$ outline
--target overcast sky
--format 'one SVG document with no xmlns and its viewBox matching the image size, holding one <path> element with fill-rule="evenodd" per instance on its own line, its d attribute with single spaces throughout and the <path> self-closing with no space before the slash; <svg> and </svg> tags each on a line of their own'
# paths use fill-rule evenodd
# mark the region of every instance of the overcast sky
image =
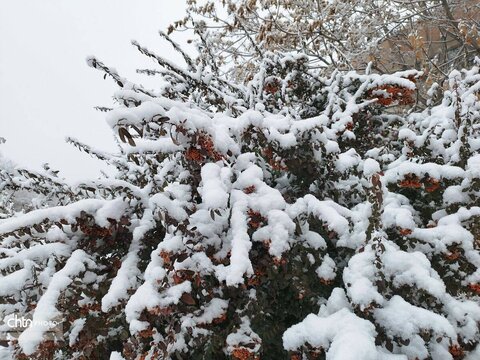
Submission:
<svg viewBox="0 0 480 360">
<path fill-rule="evenodd" d="M 17 163 L 32 168 L 40 168 L 43 163 L 48 162 L 68 179 L 78 180 L 97 175 L 104 164 L 90 158 L 64 142 L 65 136 L 72 136 L 103 150 L 115 150 L 112 133 L 104 121 L 104 114 L 93 109 L 96 105 L 105 106 L 112 105 L 112 95 L 116 87 L 110 80 L 103 80 L 102 74 L 86 65 L 85 58 L 93 54 L 106 64 L 116 68 L 120 74 L 134 80 L 144 78 L 134 73 L 136 68 L 153 67 L 151 60 L 145 58 L 130 45 L 130 40 L 135 39 L 167 58 L 178 61 L 178 57 L 158 35 L 158 30 L 165 30 L 170 23 L 184 16 L 185 0 L 1 0 L 0 5 L 0 136 L 6 138 L 7 142 L 0 146 L 0 152 Z M 186 42 L 186 34 L 175 39 L 180 42 Z"/>
</svg>

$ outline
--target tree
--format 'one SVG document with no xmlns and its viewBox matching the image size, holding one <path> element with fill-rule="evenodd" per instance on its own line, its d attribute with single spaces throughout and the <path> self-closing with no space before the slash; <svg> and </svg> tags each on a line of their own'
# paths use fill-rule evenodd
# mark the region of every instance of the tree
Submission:
<svg viewBox="0 0 480 360">
<path fill-rule="evenodd" d="M 51 169 L 48 163 L 44 163 L 42 171 L 36 171 L 16 166 L 13 162 L 6 158 L 0 153 L 0 218 L 6 218 L 11 216 L 16 212 L 26 212 L 43 207 L 55 205 L 59 202 L 64 202 L 68 199 L 72 200 L 74 197 L 74 191 L 58 177 L 58 171 Z M 6 140 L 0 137 L 0 144 L 4 143 Z"/>
<path fill-rule="evenodd" d="M 340 1 L 313 1 L 295 0 L 283 1 L 261 0 L 231 0 L 225 1 L 193 0 L 189 3 L 187 16 L 170 27 L 170 31 L 177 29 L 193 29 L 202 37 L 199 46 L 209 49 L 218 65 L 222 65 L 241 81 L 256 71 L 253 64 L 268 51 L 296 52 L 305 54 L 309 57 L 310 65 L 330 72 L 334 69 L 353 69 L 363 71 L 368 63 L 372 61 L 374 71 L 386 73 L 413 68 L 426 71 L 428 75 L 427 88 L 433 83 L 445 81 L 453 69 L 472 66 L 474 57 L 480 55 L 479 22 L 479 3 L 475 0 L 415 1 L 408 0 Z"/>
<path fill-rule="evenodd" d="M 480 211 L 478 196 L 480 189 L 478 128 L 480 75 L 478 65 L 467 71 L 451 73 L 447 88 L 434 87 L 426 110 L 391 113 L 399 105 L 412 110 L 419 72 L 413 70 L 384 75 L 371 72 L 335 71 L 328 76 L 310 67 L 307 55 L 277 52 L 263 54 L 247 83 L 233 81 L 214 69 L 210 49 L 204 48 L 197 59 L 192 59 L 167 37 L 185 59 L 185 70 L 134 42 L 135 48 L 158 63 L 159 68 L 142 72 L 160 75 L 168 83 L 157 92 L 130 82 L 94 57 L 87 64 L 113 79 L 119 87 L 114 96 L 119 105 L 107 112 L 107 120 L 119 142 L 118 154 L 101 153 L 71 138 L 72 144 L 118 168 L 117 176 L 93 181 L 72 190 L 75 197 L 61 197 L 58 206 L 38 209 L 0 221 L 0 312 L 3 318 L 31 313 L 34 323 L 8 344 L 15 357 L 21 359 L 122 359 L 316 359 L 462 359 L 479 355 Z M 48 324 L 60 315 L 64 320 L 57 338 Z M 62 187 L 47 181 L 32 186 L 61 193 Z"/>
</svg>

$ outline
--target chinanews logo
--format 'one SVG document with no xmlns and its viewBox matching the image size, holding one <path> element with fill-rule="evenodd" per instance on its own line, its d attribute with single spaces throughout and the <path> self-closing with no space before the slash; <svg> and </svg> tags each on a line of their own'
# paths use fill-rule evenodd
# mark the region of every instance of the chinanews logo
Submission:
<svg viewBox="0 0 480 360">
<path fill-rule="evenodd" d="M 16 340 L 24 330 L 30 327 L 38 328 L 43 330 L 45 340 L 60 341 L 63 336 L 63 319 L 59 316 L 49 320 L 34 320 L 31 314 L 27 314 L 19 317 L 17 314 L 10 314 L 3 319 L 0 323 L 0 340 L 3 341 Z"/>
</svg>

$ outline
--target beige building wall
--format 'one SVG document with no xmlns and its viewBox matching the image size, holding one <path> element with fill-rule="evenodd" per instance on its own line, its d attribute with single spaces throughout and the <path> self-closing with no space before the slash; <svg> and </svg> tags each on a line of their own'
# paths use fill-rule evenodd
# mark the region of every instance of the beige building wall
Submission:
<svg viewBox="0 0 480 360">
<path fill-rule="evenodd" d="M 435 11 L 431 17 L 425 18 L 407 25 L 392 36 L 382 42 L 367 55 L 354 62 L 354 67 L 361 68 L 371 60 L 376 71 L 389 72 L 412 68 L 421 69 L 438 68 L 443 71 L 451 67 L 466 66 L 466 61 L 470 61 L 476 56 L 480 56 L 480 40 L 478 27 L 480 23 L 480 0 L 461 0 L 450 6 L 447 11 L 442 5 Z"/>
</svg>

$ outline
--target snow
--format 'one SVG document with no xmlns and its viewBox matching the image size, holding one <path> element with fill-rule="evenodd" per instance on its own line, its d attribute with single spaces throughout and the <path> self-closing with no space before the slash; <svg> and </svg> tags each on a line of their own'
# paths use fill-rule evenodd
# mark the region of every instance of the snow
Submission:
<svg viewBox="0 0 480 360">
<path fill-rule="evenodd" d="M 74 222 L 76 217 L 78 217 L 82 211 L 89 213 L 94 214 L 108 204 L 108 201 L 93 199 L 86 199 L 64 206 L 56 206 L 45 209 L 39 209 L 12 218 L 7 221 L 0 222 L 0 233 L 9 233 L 19 228 L 31 226 L 40 223 L 45 219 L 49 219 L 53 221 L 57 221 L 64 219 L 70 222 Z M 107 219 L 105 215 L 114 219 L 119 219 L 114 217 L 117 212 L 112 212 L 113 208 L 109 207 L 110 210 L 102 214 L 98 215 L 97 220 L 106 224 Z M 118 201 L 116 203 L 118 206 Z"/>
<path fill-rule="evenodd" d="M 32 325 L 22 332 L 18 339 L 18 343 L 22 348 L 24 353 L 27 355 L 33 354 L 38 346 L 43 340 L 43 335 L 48 329 L 46 323 L 52 320 L 60 314 L 56 306 L 58 299 L 61 294 L 70 284 L 75 276 L 86 270 L 86 266 L 92 268 L 96 268 L 95 264 L 83 250 L 75 250 L 72 254 L 62 269 L 54 274 L 47 289 L 38 302 L 33 314 L 32 321 Z"/>
<path fill-rule="evenodd" d="M 136 287 L 137 282 L 136 279 L 141 274 L 137 266 L 139 258 L 138 257 L 138 252 L 140 249 L 140 242 L 145 233 L 152 228 L 154 224 L 151 212 L 146 211 L 134 230 L 132 240 L 127 255 L 123 260 L 121 266 L 112 282 L 106 295 L 102 299 L 102 312 L 108 312 L 113 307 L 119 304 L 120 300 L 128 298 L 128 290 Z"/>
<path fill-rule="evenodd" d="M 415 141 L 417 137 L 417 136 L 413 130 L 406 128 L 404 128 L 399 131 L 398 136 L 399 139 L 404 139 L 410 141 Z"/>
<path fill-rule="evenodd" d="M 145 309 L 152 309 L 156 307 L 159 307 L 163 308 L 173 304 L 178 304 L 182 295 L 191 292 L 191 284 L 189 281 L 185 281 L 177 285 L 171 287 L 162 292 L 159 291 L 158 286 L 155 286 L 150 282 L 145 281 L 130 298 L 125 307 L 125 313 L 127 322 L 130 324 L 130 330 L 133 334 L 145 329 L 148 323 L 143 322 L 138 320 L 142 311 Z"/>
<path fill-rule="evenodd" d="M 295 217 L 302 213 L 311 214 L 326 222 L 328 227 L 340 235 L 346 234 L 349 230 L 349 222 L 347 218 L 351 216 L 351 212 L 332 201 L 328 200 L 321 201 L 309 194 L 304 197 L 297 200 L 288 210 L 290 217 L 294 218 Z"/>
<path fill-rule="evenodd" d="M 466 341 L 473 341 L 477 335 L 478 327 L 478 323 L 480 320 L 480 305 L 477 301 L 473 300 L 457 299 L 447 294 L 444 298 L 444 311 L 448 314 L 447 319 L 453 324 L 455 324 L 457 334 Z"/>
<path fill-rule="evenodd" d="M 376 160 L 372 159 L 368 158 L 370 159 L 366 159 L 363 164 L 363 170 L 364 176 L 369 177 L 375 174 L 380 172 L 380 166 L 378 162 Z"/>
<path fill-rule="evenodd" d="M 332 280 L 335 278 L 336 274 L 336 265 L 334 261 L 327 255 L 326 254 L 322 260 L 322 264 L 316 269 L 317 276 L 321 279 L 328 280 Z"/>
<path fill-rule="evenodd" d="M 95 219 L 97 224 L 102 227 L 107 227 L 111 224 L 107 219 L 120 219 L 121 217 L 126 211 L 128 204 L 119 198 L 113 200 L 106 203 L 102 207 L 97 210 L 95 215 L 96 219 Z"/>
<path fill-rule="evenodd" d="M 81 318 L 74 320 L 73 324 L 72 324 L 69 336 L 69 346 L 72 347 L 78 340 L 79 333 L 83 330 L 86 320 L 85 318 Z"/>
<path fill-rule="evenodd" d="M 249 258 L 249 252 L 252 245 L 247 230 L 247 218 L 246 214 L 248 206 L 248 202 L 247 195 L 238 190 L 234 190 L 231 194 L 232 207 L 231 230 L 231 239 L 232 247 L 230 261 L 230 265 L 226 267 L 221 266 L 217 267 L 216 272 L 217 276 L 221 281 L 225 281 L 228 286 L 238 285 L 244 281 L 243 276 L 253 274 L 253 268 Z"/>
<path fill-rule="evenodd" d="M 228 196 L 226 184 L 225 185 L 220 176 L 222 171 L 222 168 L 216 164 L 212 163 L 204 165 L 201 170 L 202 182 L 199 192 L 202 197 L 203 204 L 209 209 L 223 208 L 227 206 Z"/>
<path fill-rule="evenodd" d="M 438 180 L 443 179 L 454 179 L 463 178 L 465 175 L 465 171 L 459 167 L 447 165 L 441 165 L 434 163 L 417 164 L 412 162 L 405 161 L 395 166 L 390 165 L 385 173 L 384 177 L 387 183 L 394 183 L 408 174 L 413 174 L 420 178 L 424 177 L 426 173 L 431 177 Z"/>
<path fill-rule="evenodd" d="M 333 289 L 326 303 L 321 305 L 318 315 L 321 317 L 327 317 L 330 315 L 335 313 L 344 308 L 350 310 L 351 310 L 351 306 L 344 290 L 344 289 L 338 287 Z"/>
<path fill-rule="evenodd" d="M 122 357 L 121 353 L 115 351 L 111 353 L 110 356 L 109 360 L 125 360 L 123 356 Z"/>
<path fill-rule="evenodd" d="M 4 276 L 0 276 L 0 296 L 6 296 L 12 293 L 20 292 L 23 288 L 25 283 L 27 283 L 29 279 L 31 279 L 34 266 L 34 262 L 30 260 L 23 260 L 23 268 L 14 272 Z"/>
<path fill-rule="evenodd" d="M 342 309 L 326 317 L 322 317 L 312 314 L 308 315 L 303 321 L 287 329 L 283 336 L 283 345 L 286 350 L 295 350 L 307 343 L 316 348 L 322 348 L 326 350 L 326 359 L 331 360 L 368 360 L 377 359 L 377 350 L 375 344 L 375 338 L 376 334 L 375 327 L 368 321 L 358 317 L 346 309 Z"/>
<path fill-rule="evenodd" d="M 480 176 L 480 154 L 476 155 L 475 155 L 468 159 L 467 166 L 467 170 L 469 175 L 473 178 L 479 178 Z"/>
<path fill-rule="evenodd" d="M 305 235 L 304 236 L 305 240 L 308 244 L 310 246 L 314 249 L 325 249 L 327 245 L 326 244 L 325 240 L 317 233 L 312 231 L 307 231 Z"/>
<path fill-rule="evenodd" d="M 0 264 L 0 269 L 6 269 L 18 265 L 22 265 L 26 268 L 25 264 L 31 261 L 36 262 L 42 262 L 53 256 L 62 257 L 68 257 L 71 253 L 71 247 L 66 244 L 58 242 L 54 242 L 45 244 L 33 246 L 14 253 L 9 257 L 4 259 Z M 0 282 L 0 294 L 2 291 L 2 286 L 7 280 L 0 276 L 1 281 Z M 4 252 L 2 250 L 0 247 L 0 252 Z M 4 288 L 8 289 L 8 285 Z"/>
<path fill-rule="evenodd" d="M 261 341 L 260 337 L 251 329 L 250 321 L 248 317 L 242 317 L 240 327 L 233 332 L 228 335 L 226 339 L 227 348 L 227 352 L 230 353 L 232 352 L 234 348 L 243 345 L 249 345 L 253 343 L 254 347 L 251 349 L 253 353 L 257 353 L 260 349 Z"/>
<path fill-rule="evenodd" d="M 218 318 L 226 313 L 228 306 L 229 302 L 226 300 L 217 298 L 213 298 L 206 306 L 202 307 L 203 313 L 199 316 L 193 318 L 195 324 L 210 324 L 213 320 Z"/>
<path fill-rule="evenodd" d="M 360 156 L 356 153 L 355 149 L 350 149 L 344 153 L 338 154 L 338 159 L 335 164 L 336 165 L 336 169 L 340 172 L 344 172 L 353 167 L 359 164 L 360 160 Z"/>
<path fill-rule="evenodd" d="M 270 240 L 269 253 L 275 257 L 281 257 L 283 253 L 290 249 L 290 241 L 295 229 L 295 225 L 288 215 L 284 211 L 278 210 L 270 210 L 267 215 L 268 221 L 268 225 L 261 228 L 252 235 L 252 239 L 255 241 L 261 241 Z"/>
<path fill-rule="evenodd" d="M 469 198 L 468 199 L 468 195 L 463 192 L 463 188 L 460 186 L 448 186 L 450 187 L 446 188 L 443 194 L 443 201 L 446 206 L 457 203 L 463 203 L 468 202 Z"/>
<path fill-rule="evenodd" d="M 415 219 L 416 212 L 410 204 L 408 199 L 402 195 L 389 192 L 386 197 L 384 201 L 384 208 L 382 216 L 382 221 L 383 225 L 387 228 L 392 227 L 398 227 L 404 229 L 412 229 L 416 228 L 416 224 Z"/>
<path fill-rule="evenodd" d="M 441 336 L 448 337 L 453 340 L 456 340 L 456 331 L 446 318 L 431 311 L 411 305 L 398 295 L 394 295 L 383 308 L 374 311 L 374 315 L 375 319 L 384 325 L 389 336 L 397 336 L 404 339 L 410 339 L 415 338 L 422 342 L 419 335 L 413 335 L 419 333 L 424 330 L 432 330 L 434 339 Z M 423 357 L 426 349 L 414 354 L 408 354 L 411 356 Z"/>
<path fill-rule="evenodd" d="M 188 217 L 187 213 L 183 207 L 185 202 L 178 199 L 171 199 L 168 194 L 162 193 L 158 193 L 153 195 L 150 200 L 152 204 L 161 209 L 177 220 L 180 221 L 184 220 Z"/>
<path fill-rule="evenodd" d="M 426 292 L 439 299 L 442 299 L 446 290 L 445 285 L 441 280 L 438 274 L 432 269 L 429 261 L 423 253 L 419 252 L 405 252 L 400 250 L 395 246 L 388 242 L 383 242 L 385 249 L 384 253 L 379 257 L 385 278 L 396 288 L 401 288 L 404 286 L 413 286 Z M 347 286 L 347 293 L 354 304 L 358 304 L 362 309 L 374 303 L 382 305 L 385 299 L 379 294 L 375 281 L 377 271 L 374 265 L 375 253 L 371 251 L 369 244 L 362 253 L 355 254 L 350 260 L 347 267 L 344 270 L 343 279 Z"/>
<path fill-rule="evenodd" d="M 373 265 L 375 254 L 369 251 L 364 251 L 364 252 L 356 254 L 351 258 L 343 273 L 343 280 L 347 287 L 347 294 L 351 299 L 352 303 L 359 305 L 362 310 L 373 303 L 382 305 L 384 301 L 383 296 L 378 291 L 372 280 L 375 276 L 376 271 Z"/>
<path fill-rule="evenodd" d="M 432 269 L 429 261 L 423 253 L 419 252 L 406 252 L 394 249 L 387 244 L 387 249 L 382 258 L 385 270 L 384 271 L 385 276 L 392 279 L 392 283 L 395 287 L 400 288 L 404 285 L 409 286 L 415 286 L 438 298 L 442 298 L 446 290 L 445 286 L 436 272 Z"/>
<path fill-rule="evenodd" d="M 106 118 L 108 125 L 113 128 L 114 127 L 128 124 L 131 125 L 139 125 L 142 119 L 136 115 L 137 114 L 133 112 L 126 108 L 117 108 L 107 113 Z"/>
</svg>

